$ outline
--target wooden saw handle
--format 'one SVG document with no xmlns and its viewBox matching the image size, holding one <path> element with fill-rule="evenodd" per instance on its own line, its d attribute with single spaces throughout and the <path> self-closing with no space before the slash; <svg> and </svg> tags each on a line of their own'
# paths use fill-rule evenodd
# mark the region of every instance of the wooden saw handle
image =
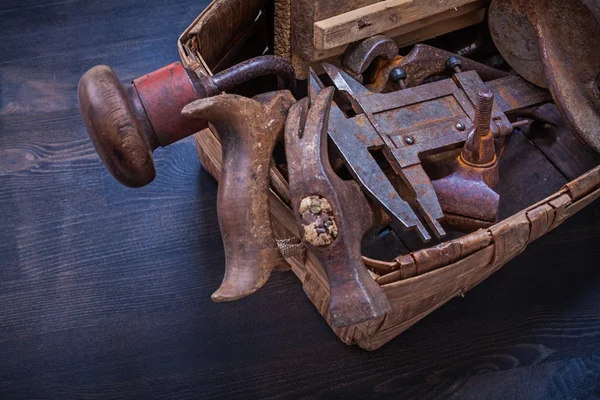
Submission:
<svg viewBox="0 0 600 400">
<path fill-rule="evenodd" d="M 182 113 L 190 117 L 208 120 L 217 131 L 222 145 L 222 164 L 217 201 L 218 218 L 224 246 L 226 262 L 224 279 L 220 287 L 211 297 L 216 302 L 235 300 L 253 293 L 265 284 L 274 268 L 287 265 L 279 251 L 272 233 L 269 202 L 269 170 L 272 153 L 275 145 L 282 135 L 288 110 L 296 100 L 288 90 L 262 94 L 252 99 L 236 95 L 226 94 L 194 101 L 184 108 Z"/>
</svg>

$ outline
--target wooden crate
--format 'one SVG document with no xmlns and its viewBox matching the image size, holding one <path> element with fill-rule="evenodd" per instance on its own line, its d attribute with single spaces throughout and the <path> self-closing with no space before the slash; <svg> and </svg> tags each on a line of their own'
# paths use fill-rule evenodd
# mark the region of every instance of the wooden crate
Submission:
<svg viewBox="0 0 600 400">
<path fill-rule="evenodd" d="M 365 264 L 375 271 L 387 271 L 373 276 L 385 292 L 392 309 L 389 313 L 379 319 L 341 329 L 331 326 L 328 310 L 329 290 L 325 273 L 318 261 L 309 251 L 286 259 L 303 285 L 303 289 L 317 309 L 344 343 L 357 345 L 368 350 L 375 350 L 454 297 L 461 296 L 496 271 L 506 263 L 526 249 L 528 244 L 559 225 L 565 220 L 600 196 L 600 167 L 596 167 L 572 181 L 557 192 L 489 228 L 425 249 L 398 256 L 393 262 L 387 262 L 365 259 Z M 189 47 L 191 34 L 210 35 L 211 29 L 226 18 L 233 4 L 241 0 L 214 1 L 180 38 L 179 47 L 183 62 L 189 67 L 199 69 L 211 74 L 216 60 L 223 59 L 232 48 L 222 49 L 212 44 L 208 48 L 218 53 L 207 58 Z M 270 196 L 273 230 L 278 240 L 300 237 L 289 203 L 289 190 L 286 181 L 276 169 L 272 169 L 270 177 L 274 189 Z M 202 164 L 217 180 L 220 176 L 221 158 L 221 149 L 217 134 L 208 129 L 196 134 L 197 148 Z M 223 41 L 246 35 L 251 41 L 252 23 L 240 17 L 238 21 L 233 16 L 234 22 L 243 32 L 222 32 Z M 355 0 L 359 4 L 374 3 L 368 0 Z"/>
<path fill-rule="evenodd" d="M 484 18 L 487 1 L 481 0 L 384 0 L 348 0 L 340 1 L 318 0 L 274 0 L 274 53 L 290 59 L 295 68 L 298 79 L 306 79 L 309 65 L 320 71 L 320 61 L 326 60 L 335 63 L 350 43 L 381 33 L 393 39 L 402 47 L 481 22 Z M 205 70 L 221 70 L 217 60 L 228 59 L 227 54 L 250 42 L 259 29 L 257 22 L 260 10 L 268 7 L 266 0 L 214 0 L 181 36 L 178 44 L 180 55 L 184 63 L 189 66 L 200 66 Z M 229 46 L 236 43 L 233 49 Z"/>
</svg>

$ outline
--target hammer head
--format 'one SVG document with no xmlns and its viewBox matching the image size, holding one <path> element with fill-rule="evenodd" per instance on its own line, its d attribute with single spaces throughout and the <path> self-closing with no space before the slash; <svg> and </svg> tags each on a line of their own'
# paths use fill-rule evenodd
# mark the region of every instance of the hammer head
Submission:
<svg viewBox="0 0 600 400">
<path fill-rule="evenodd" d="M 292 203 L 298 226 L 305 244 L 317 257 L 327 273 L 330 290 L 329 310 L 332 324 L 337 327 L 344 327 L 381 317 L 390 311 L 390 306 L 382 289 L 370 276 L 362 259 L 361 242 L 366 231 L 370 229 L 374 221 L 370 206 L 357 183 L 340 179 L 330 165 L 327 149 L 327 132 L 334 88 L 321 89 L 314 85 L 310 90 L 311 94 L 310 105 L 308 99 L 304 99 L 293 106 L 286 122 L 285 138 Z"/>
</svg>

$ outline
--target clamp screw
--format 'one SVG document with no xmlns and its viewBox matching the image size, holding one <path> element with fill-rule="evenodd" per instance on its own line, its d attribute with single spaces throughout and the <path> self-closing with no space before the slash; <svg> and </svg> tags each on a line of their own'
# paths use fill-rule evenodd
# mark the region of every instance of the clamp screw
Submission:
<svg viewBox="0 0 600 400">
<path fill-rule="evenodd" d="M 414 137 L 409 136 L 408 136 L 404 138 L 405 143 L 409 145 L 415 144 L 413 143 L 415 142 L 413 138 Z"/>
<path fill-rule="evenodd" d="M 492 91 L 488 89 L 479 91 L 475 107 L 475 121 L 476 133 L 478 137 L 486 136 L 490 130 L 490 126 L 491 122 L 493 109 L 494 95 Z"/>
<path fill-rule="evenodd" d="M 459 123 L 456 123 L 455 128 L 460 131 L 464 131 L 466 129 L 465 125 L 461 122 L 457 122 Z"/>
</svg>

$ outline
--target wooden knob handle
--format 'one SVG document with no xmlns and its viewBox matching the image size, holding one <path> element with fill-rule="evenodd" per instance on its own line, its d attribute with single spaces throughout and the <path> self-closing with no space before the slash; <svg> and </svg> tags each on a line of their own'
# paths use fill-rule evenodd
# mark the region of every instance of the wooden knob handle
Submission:
<svg viewBox="0 0 600 400">
<path fill-rule="evenodd" d="M 127 90 L 122 86 L 111 68 L 105 65 L 100 65 L 92 68 L 83 75 L 79 83 L 78 90 L 79 106 L 87 131 L 96 150 L 109 172 L 121 183 L 130 187 L 141 187 L 151 182 L 155 176 L 155 169 L 152 156 L 152 149 L 149 141 L 153 136 L 152 128 L 144 127 L 135 111 L 136 109 L 130 98 L 138 95 L 133 87 Z"/>
</svg>

